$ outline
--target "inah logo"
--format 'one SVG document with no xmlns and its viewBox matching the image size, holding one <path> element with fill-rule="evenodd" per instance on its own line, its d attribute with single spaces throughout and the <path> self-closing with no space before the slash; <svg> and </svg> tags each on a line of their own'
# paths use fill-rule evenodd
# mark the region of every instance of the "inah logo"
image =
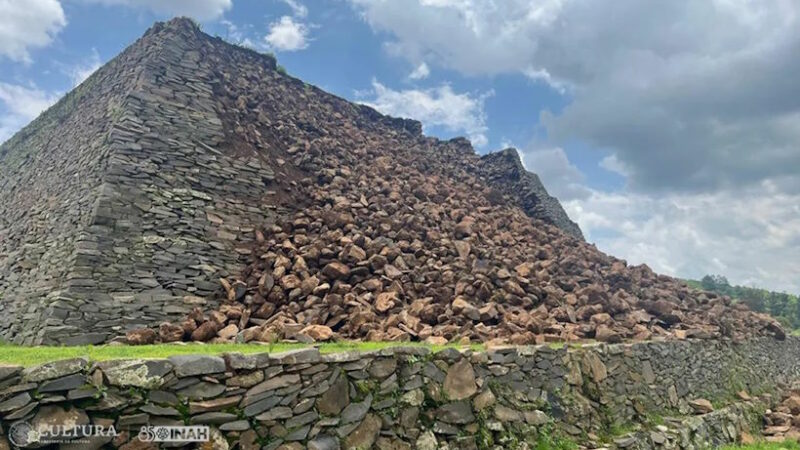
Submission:
<svg viewBox="0 0 800 450">
<path fill-rule="evenodd" d="M 208 442 L 210 439 L 210 430 L 208 426 L 143 426 L 140 430 L 138 437 L 140 441 L 145 442 Z"/>
</svg>

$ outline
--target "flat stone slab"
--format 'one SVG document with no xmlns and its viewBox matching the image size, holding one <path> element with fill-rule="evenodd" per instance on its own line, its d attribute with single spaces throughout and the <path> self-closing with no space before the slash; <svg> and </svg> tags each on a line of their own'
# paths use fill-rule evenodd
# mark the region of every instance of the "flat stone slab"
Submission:
<svg viewBox="0 0 800 450">
<path fill-rule="evenodd" d="M 88 365 L 88 360 L 85 358 L 75 358 L 50 362 L 40 365 L 24 369 L 22 373 L 23 382 L 39 382 L 62 377 L 76 373 L 85 370 Z"/>
<path fill-rule="evenodd" d="M 165 381 L 165 377 L 172 371 L 172 364 L 165 360 L 117 360 L 98 363 L 98 367 L 103 371 L 110 385 L 122 387 L 138 387 L 150 389 L 156 389 L 163 385 Z"/>
<path fill-rule="evenodd" d="M 225 371 L 225 361 L 222 357 L 205 355 L 178 355 L 167 358 L 174 365 L 175 374 L 179 377 L 184 377 L 220 373 Z"/>
</svg>

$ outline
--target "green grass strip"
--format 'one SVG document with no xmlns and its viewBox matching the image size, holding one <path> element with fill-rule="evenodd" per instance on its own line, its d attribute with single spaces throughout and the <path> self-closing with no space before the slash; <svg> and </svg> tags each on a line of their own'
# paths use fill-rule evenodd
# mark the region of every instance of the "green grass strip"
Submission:
<svg viewBox="0 0 800 450">
<path fill-rule="evenodd" d="M 343 342 L 310 344 L 288 343 L 262 344 L 200 344 L 196 343 L 146 345 L 138 346 L 116 345 L 80 346 L 69 347 L 65 346 L 20 346 L 8 344 L 0 344 L 0 365 L 11 365 L 32 366 L 51 361 L 79 357 L 86 357 L 93 361 L 134 358 L 143 359 L 162 359 L 173 355 L 190 354 L 204 354 L 215 355 L 225 353 L 275 353 L 315 346 L 323 353 L 331 353 L 349 351 L 370 351 L 399 346 L 412 346 L 425 347 L 435 351 L 447 348 L 468 348 L 453 345 L 437 346 L 420 343 L 398 342 L 361 342 L 345 341 Z M 468 347 L 477 350 L 483 349 L 481 345 L 472 345 Z"/>
</svg>

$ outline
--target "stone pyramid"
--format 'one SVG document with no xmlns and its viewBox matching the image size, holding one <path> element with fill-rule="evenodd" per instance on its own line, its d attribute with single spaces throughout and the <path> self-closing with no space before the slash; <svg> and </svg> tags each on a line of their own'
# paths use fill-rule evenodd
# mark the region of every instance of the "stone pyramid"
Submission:
<svg viewBox="0 0 800 450">
<path fill-rule="evenodd" d="M 468 142 L 462 139 L 443 142 L 422 136 L 419 122 L 386 117 L 363 105 L 355 105 L 284 74 L 273 58 L 205 35 L 187 18 L 154 25 L 146 34 L 0 147 L 0 292 L 0 340 L 23 344 L 79 344 L 103 342 L 127 329 L 178 320 L 195 307 L 214 308 L 220 279 L 237 274 L 252 257 L 252 240 L 287 210 L 302 205 L 295 166 L 286 162 L 299 150 L 308 150 L 309 141 L 356 128 L 474 154 Z M 529 215 L 549 223 L 582 240 L 580 231 L 534 175 L 524 170 L 515 151 L 509 150 L 481 160 L 477 170 L 485 170 L 485 178 Z M 268 101 L 254 104 L 242 87 L 250 84 L 268 91 Z M 260 129 L 242 116 L 257 117 Z"/>
</svg>

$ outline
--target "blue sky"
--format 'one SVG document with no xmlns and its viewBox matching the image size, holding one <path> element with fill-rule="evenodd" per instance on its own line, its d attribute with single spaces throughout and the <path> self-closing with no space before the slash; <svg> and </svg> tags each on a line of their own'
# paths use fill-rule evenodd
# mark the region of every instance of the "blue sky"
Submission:
<svg viewBox="0 0 800 450">
<path fill-rule="evenodd" d="M 404 2 L 380 0 L 35 0 L 16 2 L 0 0 L 0 141 L 8 138 L 37 114 L 144 33 L 153 22 L 184 14 L 199 20 L 205 32 L 275 55 L 290 74 L 348 99 L 372 105 L 383 112 L 422 120 L 427 134 L 443 137 L 468 136 L 480 154 L 514 145 L 528 168 L 538 174 L 599 249 L 672 275 L 697 278 L 706 273 L 723 273 L 732 281 L 800 293 L 800 85 L 796 55 L 800 47 L 800 11 L 794 2 L 755 3 L 747 0 L 678 0 L 658 4 L 629 0 L 601 4 L 587 0 L 409 0 Z"/>
</svg>

